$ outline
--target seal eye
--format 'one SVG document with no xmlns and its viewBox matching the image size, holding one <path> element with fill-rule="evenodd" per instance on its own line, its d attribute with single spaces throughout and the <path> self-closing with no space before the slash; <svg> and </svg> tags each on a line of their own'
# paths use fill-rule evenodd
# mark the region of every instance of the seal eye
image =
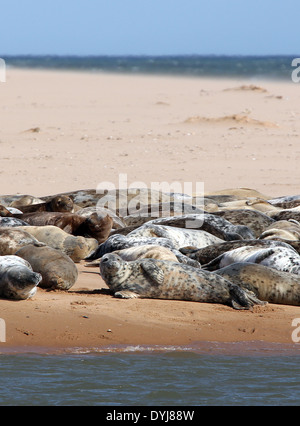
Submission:
<svg viewBox="0 0 300 426">
<path fill-rule="evenodd" d="M 102 258 L 102 263 L 108 262 L 109 259 L 107 257 L 103 259 Z"/>
</svg>

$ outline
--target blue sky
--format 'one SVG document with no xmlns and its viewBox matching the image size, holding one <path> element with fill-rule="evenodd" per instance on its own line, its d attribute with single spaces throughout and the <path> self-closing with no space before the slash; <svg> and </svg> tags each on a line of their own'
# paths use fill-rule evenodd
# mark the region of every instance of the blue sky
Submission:
<svg viewBox="0 0 300 426">
<path fill-rule="evenodd" d="M 250 55 L 283 54 L 300 55 L 299 17 L 299 0 L 112 0 L 0 0 L 0 54 L 39 54 L 80 55 L 128 55 L 201 54 Z"/>
</svg>

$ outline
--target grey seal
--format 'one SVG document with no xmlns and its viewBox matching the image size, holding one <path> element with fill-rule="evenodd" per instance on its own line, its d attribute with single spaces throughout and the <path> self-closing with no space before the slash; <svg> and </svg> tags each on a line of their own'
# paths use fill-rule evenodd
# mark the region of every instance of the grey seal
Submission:
<svg viewBox="0 0 300 426">
<path fill-rule="evenodd" d="M 200 248 L 212 244 L 217 244 L 225 241 L 207 232 L 193 229 L 188 229 L 162 225 L 157 225 L 150 223 L 144 225 L 131 232 L 126 236 L 131 237 L 158 237 L 167 238 L 171 240 L 177 249 L 190 245 L 195 246 Z"/>
<path fill-rule="evenodd" d="M 29 262 L 14 255 L 9 255 L 5 256 L 0 256 L 0 297 L 16 300 L 24 300 L 33 297 L 36 293 L 38 284 L 39 284 L 42 278 L 41 274 L 34 272 Z"/>
<path fill-rule="evenodd" d="M 234 263 L 243 262 L 256 263 L 271 267 L 279 271 L 292 273 L 300 275 L 300 255 L 291 247 L 278 247 L 260 248 L 248 246 L 240 247 L 226 252 L 207 264 L 202 266 L 205 269 L 210 271 L 224 267 Z"/>
<path fill-rule="evenodd" d="M 76 264 L 91 254 L 98 246 L 97 240 L 93 238 L 87 238 L 80 236 L 74 236 L 55 226 L 51 225 L 47 226 L 30 226 L 13 228 L 13 230 L 18 230 L 29 234 L 37 241 L 43 243 L 52 248 L 59 250 L 69 256 Z M 1 227 L 0 229 L 0 237 L 1 235 Z"/>
<path fill-rule="evenodd" d="M 223 218 L 209 213 L 203 212 L 203 214 L 188 214 L 180 216 L 168 217 L 156 219 L 147 223 L 149 224 L 172 226 L 179 228 L 190 228 L 194 230 L 198 230 L 205 231 L 223 240 L 228 241 L 242 239 L 250 239 L 255 238 L 254 233 L 247 226 L 241 225 L 235 225 Z"/>
<path fill-rule="evenodd" d="M 60 251 L 47 246 L 43 246 L 31 244 L 23 247 L 16 252 L 16 255 L 29 262 L 33 269 L 42 275 L 42 279 L 39 285 L 42 288 L 52 290 L 68 290 L 74 285 L 78 277 L 78 271 L 74 262 L 66 255 Z"/>
<path fill-rule="evenodd" d="M 118 256 L 112 253 L 103 256 L 100 262 L 100 273 L 105 282 L 113 293 L 115 297 L 126 298 L 147 298 L 181 300 L 200 302 L 225 304 L 231 306 L 236 309 L 250 309 L 253 305 L 265 303 L 256 298 L 253 293 L 243 289 L 218 275 L 175 262 L 152 259 L 145 259 L 128 262 L 124 261 Z"/>
<path fill-rule="evenodd" d="M 215 245 L 210 245 L 206 247 L 199 249 L 195 247 L 185 247 L 180 249 L 180 253 L 181 252 L 192 259 L 196 260 L 202 264 L 206 264 L 210 262 L 216 258 L 224 253 L 237 248 L 242 247 L 248 246 L 260 248 L 273 247 L 287 247 L 291 248 L 293 246 L 294 250 L 298 251 L 294 244 L 296 245 L 296 242 L 290 242 L 286 243 L 281 241 L 267 240 L 254 240 L 239 240 L 235 241 L 225 242 Z"/>
<path fill-rule="evenodd" d="M 9 227 L 24 226 L 28 226 L 28 223 L 20 219 L 13 217 L 0 217 L 0 227 Z"/>
<path fill-rule="evenodd" d="M 4 227 L 0 229 L 0 256 L 7 255 L 14 255 L 18 249 L 26 245 L 34 243 L 39 243 L 38 240 L 25 230 L 28 227 L 24 227 L 24 230 L 20 229 L 16 227 Z"/>
<path fill-rule="evenodd" d="M 154 245 L 159 245 L 167 248 L 171 250 L 175 255 L 180 263 L 184 263 L 196 267 L 200 267 L 200 263 L 196 260 L 191 259 L 183 254 L 178 250 L 175 247 L 173 243 L 170 239 L 166 238 L 148 237 L 131 237 L 115 234 L 110 237 L 103 243 L 99 245 L 97 249 L 92 252 L 89 256 L 84 259 L 88 261 L 93 260 L 100 258 L 105 254 L 124 249 L 143 245 L 147 244 Z"/>
<path fill-rule="evenodd" d="M 278 271 L 272 268 L 260 264 L 244 263 L 236 263 L 217 270 L 214 273 L 238 285 L 242 288 L 254 292 L 258 299 L 271 303 L 300 306 L 300 285 L 299 278 L 295 275 L 290 273 Z"/>
</svg>

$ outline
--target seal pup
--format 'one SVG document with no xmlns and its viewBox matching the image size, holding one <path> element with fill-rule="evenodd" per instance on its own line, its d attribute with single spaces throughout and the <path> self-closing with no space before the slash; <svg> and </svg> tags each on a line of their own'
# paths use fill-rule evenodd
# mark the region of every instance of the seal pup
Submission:
<svg viewBox="0 0 300 426">
<path fill-rule="evenodd" d="M 88 261 L 95 260 L 102 257 L 104 255 L 115 251 L 137 246 L 146 245 L 157 245 L 165 247 L 172 251 L 175 255 L 180 263 L 187 264 L 196 267 L 200 267 L 200 263 L 196 260 L 191 259 L 183 254 L 178 250 L 176 248 L 171 240 L 166 238 L 146 237 L 131 237 L 115 234 L 110 237 L 103 243 L 98 246 L 99 247 L 87 257 L 84 259 Z"/>
<path fill-rule="evenodd" d="M 293 274 L 285 272 L 278 271 L 274 269 L 260 264 L 244 263 L 235 263 L 215 271 L 214 273 L 238 285 L 242 288 L 254 292 L 258 299 L 271 303 L 289 305 L 300 306 L 300 285 L 299 278 Z"/>
<path fill-rule="evenodd" d="M 300 255 L 291 247 L 280 247 L 260 248 L 248 246 L 245 246 L 226 252 L 202 267 L 203 269 L 211 271 L 222 268 L 231 264 L 241 262 L 256 263 L 271 267 L 279 271 L 292 273 L 300 275 Z"/>
<path fill-rule="evenodd" d="M 60 251 L 47 246 L 43 246 L 32 244 L 23 247 L 16 252 L 16 255 L 29 262 L 35 272 L 41 273 L 42 279 L 39 285 L 42 288 L 50 290 L 68 290 L 74 285 L 78 277 L 78 271 L 74 262 L 66 255 Z"/>
<path fill-rule="evenodd" d="M 50 247 L 59 250 L 67 255 L 76 263 L 77 263 L 89 256 L 98 246 L 98 241 L 93 238 L 87 238 L 80 236 L 74 236 L 53 225 L 47 226 L 30 226 L 14 228 L 15 229 L 30 234 L 35 240 L 45 244 Z M 0 238 L 1 236 L 1 227 L 0 229 Z"/>
<path fill-rule="evenodd" d="M 131 247 L 126 249 L 114 251 L 114 254 L 117 254 L 122 259 L 126 261 L 132 261 L 145 258 L 152 258 L 156 259 L 169 261 L 178 262 L 178 260 L 174 253 L 169 249 L 165 247 L 157 245 L 151 245 L 147 244 L 149 245 L 144 245 Z M 99 266 L 100 260 L 98 259 L 86 264 L 87 267 L 92 266 Z"/>
<path fill-rule="evenodd" d="M 147 298 L 181 300 L 211 303 L 219 303 L 229 305 L 236 309 L 248 309 L 257 304 L 265 304 L 251 293 L 228 281 L 222 277 L 187 265 L 183 265 L 176 262 L 158 260 L 154 259 L 145 259 L 128 262 L 124 261 L 118 256 L 112 253 L 103 256 L 100 262 L 100 273 L 105 282 L 113 293 L 115 297 L 126 298 Z"/>
<path fill-rule="evenodd" d="M 24 300 L 33 297 L 36 293 L 38 284 L 41 282 L 42 278 L 41 274 L 34 272 L 29 262 L 14 255 L 10 255 L 6 256 L 0 256 L 0 297 L 17 300 Z"/>
<path fill-rule="evenodd" d="M 205 231 L 190 229 L 178 228 L 169 226 L 150 224 L 147 223 L 133 231 L 128 234 L 128 237 L 160 237 L 170 239 L 173 243 L 174 247 L 178 249 L 190 245 L 195 246 L 200 248 L 212 244 L 217 244 L 225 241 Z"/>
</svg>

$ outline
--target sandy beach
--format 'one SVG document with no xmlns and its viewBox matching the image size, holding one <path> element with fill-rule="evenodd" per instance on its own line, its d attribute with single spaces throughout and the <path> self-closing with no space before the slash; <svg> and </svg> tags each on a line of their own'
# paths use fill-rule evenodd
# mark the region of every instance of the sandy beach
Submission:
<svg viewBox="0 0 300 426">
<path fill-rule="evenodd" d="M 181 182 L 190 182 L 193 191 L 197 182 L 204 182 L 204 193 L 216 192 L 229 188 L 252 188 L 271 198 L 279 196 L 299 194 L 300 126 L 300 99 L 299 84 L 274 81 L 195 78 L 7 69 L 7 83 L 0 85 L 1 102 L 0 151 L 0 195 L 13 194 L 28 194 L 40 197 L 82 189 L 94 189 L 102 182 L 108 182 L 119 188 L 121 174 L 126 174 L 128 186 L 135 187 L 141 183 L 151 187 L 152 182 Z M 15 348 L 26 350 L 31 347 L 65 348 L 78 347 L 94 348 L 115 345 L 186 345 L 204 341 L 230 342 L 257 341 L 291 344 L 292 319 L 300 317 L 300 307 L 270 304 L 247 311 L 237 311 L 227 306 L 190 302 L 158 300 L 125 300 L 115 299 L 105 292 L 106 286 L 99 274 L 98 268 L 85 268 L 84 261 L 78 264 L 79 276 L 75 285 L 67 292 L 48 292 L 39 288 L 34 299 L 23 301 L 0 300 L 0 317 L 6 321 L 6 343 L 0 343 L 0 351 Z"/>
</svg>

